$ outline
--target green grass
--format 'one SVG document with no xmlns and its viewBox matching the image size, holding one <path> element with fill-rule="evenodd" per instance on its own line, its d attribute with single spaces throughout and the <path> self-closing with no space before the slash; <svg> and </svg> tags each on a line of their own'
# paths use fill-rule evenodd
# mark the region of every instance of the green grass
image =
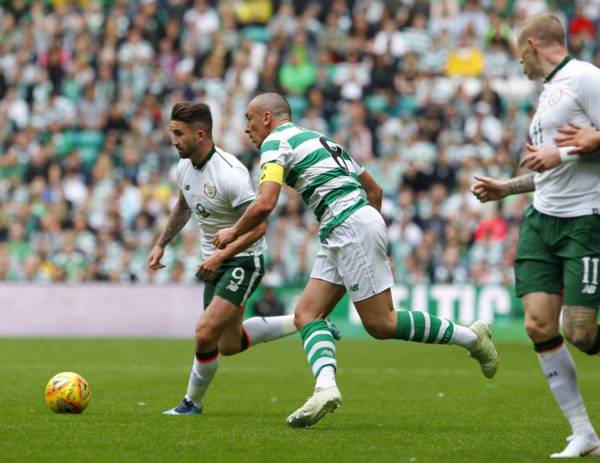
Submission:
<svg viewBox="0 0 600 463">
<path fill-rule="evenodd" d="M 389 341 L 345 340 L 338 344 L 338 381 L 344 398 L 343 407 L 310 429 L 289 429 L 284 420 L 310 393 L 314 383 L 297 338 L 257 347 L 241 355 L 221 359 L 220 368 L 207 397 L 204 415 L 189 417 L 163 417 L 160 412 L 175 405 L 184 394 L 192 358 L 192 342 L 169 340 L 46 340 L 0 339 L 0 462 L 49 461 L 104 462 L 303 462 L 524 462 L 549 461 L 547 455 L 562 448 L 569 429 L 553 401 L 531 347 L 525 343 L 499 343 L 502 362 L 498 377 L 490 382 L 481 376 L 478 366 L 457 347 L 419 345 Z M 43 402 L 43 389 L 50 376 L 64 370 L 80 372 L 90 383 L 93 397 L 84 415 L 54 415 Z M 600 423 L 600 409 L 598 360 L 575 353 L 581 386 L 592 419 Z"/>
</svg>

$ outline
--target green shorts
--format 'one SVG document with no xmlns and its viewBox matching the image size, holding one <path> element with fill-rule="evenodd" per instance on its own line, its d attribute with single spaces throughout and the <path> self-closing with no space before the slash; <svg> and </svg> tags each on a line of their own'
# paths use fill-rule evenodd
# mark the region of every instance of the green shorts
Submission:
<svg viewBox="0 0 600 463">
<path fill-rule="evenodd" d="M 563 293 L 563 304 L 596 308 L 600 307 L 600 289 L 599 285 L 600 259 L 600 215 L 593 215 L 570 218 L 562 218 L 545 215 L 530 206 L 525 212 L 521 226 L 515 262 L 516 286 L 517 295 L 521 297 L 527 293 L 542 292 L 557 294 Z"/>
<path fill-rule="evenodd" d="M 226 260 L 222 265 L 215 279 L 210 281 L 205 281 L 204 296 L 204 308 L 208 307 L 214 296 L 217 295 L 225 299 L 238 306 L 245 304 L 247 299 L 257 288 L 264 274 L 264 260 L 262 255 L 258 256 L 241 256 Z"/>
</svg>

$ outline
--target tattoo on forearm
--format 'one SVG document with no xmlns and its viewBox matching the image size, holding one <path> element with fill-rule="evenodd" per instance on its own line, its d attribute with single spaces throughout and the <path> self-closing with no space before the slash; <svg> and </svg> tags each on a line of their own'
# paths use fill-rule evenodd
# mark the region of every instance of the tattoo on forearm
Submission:
<svg viewBox="0 0 600 463">
<path fill-rule="evenodd" d="M 512 179 L 508 181 L 509 194 L 516 194 L 534 191 L 535 187 L 534 179 L 535 173 L 520 176 Z"/>
<path fill-rule="evenodd" d="M 175 208 L 169 216 L 166 229 L 160 236 L 156 244 L 160 246 L 165 247 L 175 237 L 188 221 L 191 215 L 191 211 L 187 206 L 184 199 L 180 198 Z"/>
</svg>

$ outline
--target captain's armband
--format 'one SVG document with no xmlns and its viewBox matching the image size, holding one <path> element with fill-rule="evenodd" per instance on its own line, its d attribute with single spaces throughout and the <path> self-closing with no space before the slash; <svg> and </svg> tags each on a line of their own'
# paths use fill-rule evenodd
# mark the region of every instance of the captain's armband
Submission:
<svg viewBox="0 0 600 463">
<path fill-rule="evenodd" d="M 262 185 L 264 182 L 269 181 L 275 182 L 279 184 L 283 184 L 284 174 L 284 168 L 280 164 L 273 162 L 268 162 L 262 166 L 259 184 Z"/>
</svg>

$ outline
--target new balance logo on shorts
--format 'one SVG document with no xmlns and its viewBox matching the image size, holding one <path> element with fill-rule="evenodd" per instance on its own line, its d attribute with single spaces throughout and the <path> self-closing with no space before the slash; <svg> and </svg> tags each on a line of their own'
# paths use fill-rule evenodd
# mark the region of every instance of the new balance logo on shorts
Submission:
<svg viewBox="0 0 600 463">
<path fill-rule="evenodd" d="M 357 291 L 359 290 L 359 286 L 358 284 L 354 284 L 353 286 L 352 284 L 351 291 Z"/>
<path fill-rule="evenodd" d="M 231 281 L 228 285 L 226 289 L 233 292 L 237 292 L 239 288 L 239 284 L 238 286 L 234 281 Z"/>
<path fill-rule="evenodd" d="M 595 285 L 587 285 L 583 286 L 581 293 L 584 294 L 595 294 L 596 292 L 597 286 Z"/>
</svg>

